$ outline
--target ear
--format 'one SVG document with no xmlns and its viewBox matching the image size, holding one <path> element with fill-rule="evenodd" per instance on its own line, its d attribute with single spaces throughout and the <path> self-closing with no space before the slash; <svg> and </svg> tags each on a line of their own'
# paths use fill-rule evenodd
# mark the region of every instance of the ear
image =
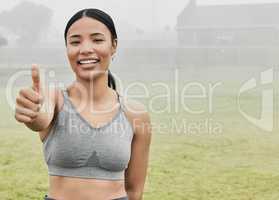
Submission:
<svg viewBox="0 0 279 200">
<path fill-rule="evenodd" d="M 116 51 L 117 47 L 117 39 L 114 39 L 112 42 L 112 55 L 114 55 Z"/>
</svg>

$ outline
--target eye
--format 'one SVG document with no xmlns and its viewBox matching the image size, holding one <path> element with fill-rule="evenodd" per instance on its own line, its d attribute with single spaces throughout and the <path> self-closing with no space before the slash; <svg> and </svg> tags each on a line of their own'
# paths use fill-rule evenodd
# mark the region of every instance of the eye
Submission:
<svg viewBox="0 0 279 200">
<path fill-rule="evenodd" d="M 97 42 L 101 42 L 105 40 L 101 39 L 95 39 L 92 41 Z"/>
<path fill-rule="evenodd" d="M 73 45 L 77 45 L 81 42 L 77 41 L 71 41 L 70 44 Z"/>
</svg>

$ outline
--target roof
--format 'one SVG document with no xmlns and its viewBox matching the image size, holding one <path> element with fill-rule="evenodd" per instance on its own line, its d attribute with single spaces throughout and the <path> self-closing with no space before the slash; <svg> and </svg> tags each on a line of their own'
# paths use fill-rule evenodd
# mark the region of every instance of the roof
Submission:
<svg viewBox="0 0 279 200">
<path fill-rule="evenodd" d="M 209 27 L 213 26 L 218 27 L 238 27 L 261 26 L 279 26 L 279 3 L 257 4 L 251 4 L 229 5 L 196 5 L 195 1 L 192 0 L 183 10 L 178 17 L 177 28 L 182 27 Z"/>
</svg>

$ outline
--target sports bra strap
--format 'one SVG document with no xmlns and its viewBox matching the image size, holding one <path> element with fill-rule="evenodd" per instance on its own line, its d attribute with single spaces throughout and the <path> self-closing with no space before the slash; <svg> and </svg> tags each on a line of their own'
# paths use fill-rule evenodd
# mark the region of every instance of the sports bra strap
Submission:
<svg viewBox="0 0 279 200">
<path fill-rule="evenodd" d="M 123 97 L 120 93 L 119 95 L 119 92 L 115 90 L 115 91 L 117 95 L 117 99 L 120 105 L 120 109 L 123 109 L 124 107 L 123 101 Z M 68 89 L 62 89 L 62 93 L 63 93 L 64 100 L 69 101 L 69 96 L 67 90 Z"/>
<path fill-rule="evenodd" d="M 120 105 L 120 109 L 123 109 L 123 105 L 124 107 L 122 99 L 122 95 L 120 95 L 118 91 L 115 90 L 117 94 L 118 101 Z"/>
</svg>

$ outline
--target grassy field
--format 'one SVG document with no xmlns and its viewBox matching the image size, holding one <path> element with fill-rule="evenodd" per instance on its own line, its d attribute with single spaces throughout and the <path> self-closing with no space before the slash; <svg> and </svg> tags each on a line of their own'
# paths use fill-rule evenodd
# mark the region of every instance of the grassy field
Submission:
<svg viewBox="0 0 279 200">
<path fill-rule="evenodd" d="M 152 123 L 154 127 L 148 175 L 145 188 L 144 199 L 149 200 L 245 200 L 279 200 L 279 145 L 278 120 L 275 120 L 275 126 L 272 132 L 263 131 L 241 116 L 237 108 L 237 92 L 241 83 L 226 83 L 214 94 L 213 103 L 213 113 L 208 112 L 208 101 L 194 99 L 186 101 L 191 109 L 205 109 L 205 114 L 191 114 L 180 109 L 177 113 L 173 108 L 163 113 L 150 112 Z M 5 98 L 4 89 L 1 90 L 0 111 L 1 115 L 0 128 L 0 200 L 34 200 L 41 199 L 47 191 L 48 185 L 47 167 L 44 162 L 42 152 L 42 146 L 38 136 L 14 120 L 12 109 L 8 106 Z M 261 98 L 257 95 L 257 91 L 253 91 L 242 97 L 241 102 L 246 112 L 254 116 L 259 115 Z M 182 120 L 186 120 L 186 128 L 173 129 L 173 121 L 182 127 Z M 275 98 L 274 118 L 277 119 L 278 99 Z M 165 102 L 158 100 L 155 104 L 158 109 L 163 107 Z M 152 94 L 159 93 L 158 89 L 150 88 Z M 210 124 L 211 128 L 206 128 L 206 123 Z M 146 100 L 146 105 L 150 102 Z M 159 125 L 165 126 L 160 128 Z"/>
</svg>

